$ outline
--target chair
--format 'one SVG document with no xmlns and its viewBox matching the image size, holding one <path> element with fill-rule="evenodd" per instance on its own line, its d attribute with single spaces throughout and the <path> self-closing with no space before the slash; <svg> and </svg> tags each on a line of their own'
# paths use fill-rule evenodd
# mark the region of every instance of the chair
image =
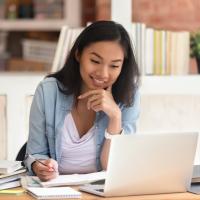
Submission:
<svg viewBox="0 0 200 200">
<path fill-rule="evenodd" d="M 21 148 L 17 155 L 16 160 L 17 161 L 23 161 L 25 157 L 26 151 L 27 141 Z"/>
</svg>

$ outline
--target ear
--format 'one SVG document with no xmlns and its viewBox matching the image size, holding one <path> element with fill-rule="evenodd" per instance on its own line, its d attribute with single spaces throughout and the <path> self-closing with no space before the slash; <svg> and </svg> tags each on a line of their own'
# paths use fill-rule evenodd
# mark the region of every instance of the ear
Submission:
<svg viewBox="0 0 200 200">
<path fill-rule="evenodd" d="M 80 60 L 80 55 L 78 51 L 79 50 L 76 50 L 75 55 L 76 61 L 79 62 Z"/>
</svg>

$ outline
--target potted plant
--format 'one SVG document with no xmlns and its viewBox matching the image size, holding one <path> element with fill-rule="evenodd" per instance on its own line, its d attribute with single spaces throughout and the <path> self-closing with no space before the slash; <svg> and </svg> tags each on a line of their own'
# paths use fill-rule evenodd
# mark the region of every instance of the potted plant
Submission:
<svg viewBox="0 0 200 200">
<path fill-rule="evenodd" d="M 195 58 L 197 63 L 198 71 L 199 74 L 200 72 L 200 32 L 193 32 L 195 33 L 191 33 L 190 42 L 190 56 Z"/>
</svg>

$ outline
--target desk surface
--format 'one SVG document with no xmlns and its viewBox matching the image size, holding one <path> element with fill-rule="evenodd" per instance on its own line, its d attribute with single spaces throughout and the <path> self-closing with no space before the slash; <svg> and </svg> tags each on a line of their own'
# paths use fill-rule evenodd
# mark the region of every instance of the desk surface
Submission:
<svg viewBox="0 0 200 200">
<path fill-rule="evenodd" d="M 81 199 L 88 200 L 95 200 L 99 199 L 106 200 L 143 200 L 180 200 L 200 200 L 200 195 L 196 195 L 191 193 L 181 193 L 167 194 L 153 195 L 135 196 L 121 197 L 105 198 L 94 195 L 88 194 L 84 192 L 80 192 L 82 193 L 82 195 Z M 26 193 L 19 195 L 0 195 L 0 200 L 34 200 L 36 199 Z"/>
</svg>

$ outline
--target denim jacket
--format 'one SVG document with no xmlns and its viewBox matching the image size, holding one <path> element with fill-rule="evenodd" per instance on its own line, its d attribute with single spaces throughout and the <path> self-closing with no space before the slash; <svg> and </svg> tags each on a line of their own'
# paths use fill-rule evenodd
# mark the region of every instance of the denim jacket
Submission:
<svg viewBox="0 0 200 200">
<path fill-rule="evenodd" d="M 32 155 L 38 159 L 46 159 L 51 158 L 57 160 L 59 164 L 61 157 L 61 149 L 60 149 L 62 129 L 64 122 L 65 117 L 67 113 L 71 112 L 73 104 L 73 95 L 64 95 L 59 89 L 57 80 L 54 78 L 46 78 L 39 84 L 36 90 L 31 107 L 29 123 L 29 136 L 27 144 L 26 154 L 26 159 L 24 161 L 25 165 L 28 169 L 30 175 L 33 174 L 31 166 L 34 161 L 33 159 L 27 156 L 28 154 Z M 134 133 L 136 130 L 136 121 L 139 115 L 139 96 L 137 91 L 134 101 L 134 105 L 130 107 L 126 107 L 122 105 L 119 106 L 122 112 L 122 127 L 125 133 Z M 94 124 L 96 128 L 96 150 L 97 154 L 96 157 L 96 161 L 97 171 L 101 170 L 100 159 L 100 154 L 103 142 L 104 142 L 104 132 L 108 125 L 108 119 L 107 115 L 103 112 L 96 112 L 96 118 Z"/>
</svg>

